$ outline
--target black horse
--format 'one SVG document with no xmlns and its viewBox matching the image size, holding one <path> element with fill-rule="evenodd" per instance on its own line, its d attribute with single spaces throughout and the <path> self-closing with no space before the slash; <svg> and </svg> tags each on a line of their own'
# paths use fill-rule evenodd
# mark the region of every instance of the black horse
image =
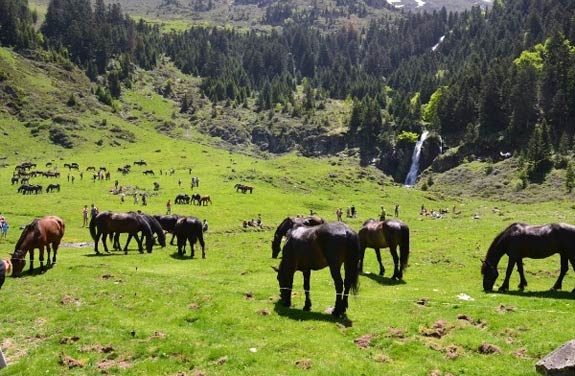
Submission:
<svg viewBox="0 0 575 376">
<path fill-rule="evenodd" d="M 372 219 L 365 221 L 358 233 L 360 239 L 361 253 L 359 267 L 361 273 L 363 270 L 363 262 L 366 248 L 374 248 L 380 268 L 379 275 L 383 276 L 385 272 L 381 259 L 380 248 L 385 248 L 389 247 L 394 263 L 394 272 L 392 279 L 402 280 L 403 273 L 408 264 L 410 248 L 409 246 L 410 234 L 408 226 L 403 222 L 395 219 L 383 221 L 376 221 Z M 398 245 L 400 249 L 400 256 L 398 256 L 397 249 Z"/>
<path fill-rule="evenodd" d="M 561 290 L 563 279 L 568 270 L 568 262 L 575 269 L 575 226 L 563 223 L 534 226 L 521 223 L 514 223 L 508 227 L 495 238 L 488 250 L 485 259 L 482 263 L 483 286 L 485 291 L 492 291 L 493 286 L 499 274 L 497 268 L 499 262 L 503 255 L 507 254 L 509 258 L 505 279 L 498 291 L 507 291 L 509 287 L 509 280 L 516 263 L 520 278 L 519 290 L 523 290 L 527 285 L 524 273 L 522 259 L 527 258 L 541 259 L 559 253 L 561 262 L 561 273 L 551 290 Z"/>
<path fill-rule="evenodd" d="M 51 191 L 56 191 L 60 192 L 60 184 L 49 184 L 46 189 L 46 193 L 53 192 Z"/>
<path fill-rule="evenodd" d="M 191 249 L 191 258 L 195 256 L 194 249 L 194 245 L 198 239 L 202 249 L 202 258 L 205 258 L 205 245 L 203 237 L 203 229 L 202 222 L 198 218 L 192 217 L 180 217 L 175 225 L 174 230 L 177 240 L 177 244 L 178 254 L 182 257 L 185 253 L 186 240 L 189 242 Z"/>
<path fill-rule="evenodd" d="M 308 217 L 288 217 L 284 219 L 276 229 L 272 243 L 272 258 L 277 258 L 281 250 L 281 242 L 283 237 L 287 235 L 289 231 L 296 227 L 303 226 L 310 227 L 325 223 L 325 222 L 321 217 L 315 216 L 310 216 Z"/>
<path fill-rule="evenodd" d="M 161 225 L 155 217 L 147 214 L 141 213 L 129 212 L 129 214 L 141 216 L 148 224 L 153 234 L 155 234 L 159 245 L 163 248 L 166 246 L 166 239 L 165 234 Z M 135 234 L 129 234 L 128 238 L 125 245 L 125 249 L 127 249 L 133 236 L 140 245 L 142 240 Z M 114 239 L 114 249 L 120 250 L 119 237 L 120 233 L 116 233 Z"/>
<path fill-rule="evenodd" d="M 159 223 L 164 231 L 165 231 L 172 234 L 172 237 L 170 241 L 170 245 L 174 245 L 173 243 L 175 236 L 175 231 L 174 231 L 176 223 L 181 216 L 174 214 L 172 215 L 155 215 L 154 217 Z"/>
<path fill-rule="evenodd" d="M 95 243 L 95 252 L 99 255 L 98 244 L 101 237 L 105 251 L 109 252 L 106 241 L 109 234 L 114 233 L 128 233 L 133 235 L 141 231 L 146 239 L 146 249 L 148 253 L 152 253 L 153 243 L 154 243 L 151 229 L 147 221 L 141 216 L 135 215 L 128 213 L 119 213 L 103 212 L 92 218 L 89 225 L 90 233 Z M 141 239 L 138 245 L 140 253 L 143 253 Z M 127 248 L 124 248 L 124 251 L 127 255 Z"/>
<path fill-rule="evenodd" d="M 359 288 L 359 274 L 358 265 L 360 254 L 359 237 L 350 227 L 340 222 L 333 222 L 311 227 L 300 226 L 291 231 L 283 248 L 283 256 L 279 267 L 277 277 L 279 283 L 281 300 L 284 305 L 288 307 L 291 305 L 291 296 L 293 284 L 293 278 L 296 271 L 302 271 L 304 279 L 304 287 L 306 298 L 303 310 L 311 310 L 310 289 L 310 281 L 311 271 L 329 267 L 335 285 L 336 293 L 335 307 L 332 313 L 336 318 L 344 315 L 348 306 L 348 298 L 350 291 L 355 294 Z M 345 279 L 342 280 L 340 269 L 343 263 L 345 271 Z"/>
</svg>

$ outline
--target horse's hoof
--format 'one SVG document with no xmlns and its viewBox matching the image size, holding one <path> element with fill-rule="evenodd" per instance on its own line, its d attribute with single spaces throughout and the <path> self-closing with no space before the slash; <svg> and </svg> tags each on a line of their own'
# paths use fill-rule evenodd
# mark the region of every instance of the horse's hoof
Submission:
<svg viewBox="0 0 575 376">
<path fill-rule="evenodd" d="M 497 290 L 500 292 L 508 292 L 508 287 L 501 287 Z"/>
<path fill-rule="evenodd" d="M 305 306 L 303 307 L 303 311 L 309 312 L 310 310 L 311 312 L 311 305 L 309 306 Z"/>
</svg>

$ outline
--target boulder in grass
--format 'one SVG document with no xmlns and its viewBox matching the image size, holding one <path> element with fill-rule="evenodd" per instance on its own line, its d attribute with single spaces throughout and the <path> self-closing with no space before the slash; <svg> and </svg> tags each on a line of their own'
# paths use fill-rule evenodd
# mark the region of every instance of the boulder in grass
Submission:
<svg viewBox="0 0 575 376">
<path fill-rule="evenodd" d="M 571 340 L 549 354 L 539 361 L 536 365 L 536 371 L 542 375 L 551 376 L 571 376 L 575 375 L 575 340 Z"/>
</svg>

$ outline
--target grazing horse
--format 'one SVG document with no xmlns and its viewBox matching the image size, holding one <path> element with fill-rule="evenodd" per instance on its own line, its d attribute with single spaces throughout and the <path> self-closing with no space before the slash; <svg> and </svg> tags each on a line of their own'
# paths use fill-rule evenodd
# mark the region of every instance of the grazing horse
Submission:
<svg viewBox="0 0 575 376">
<path fill-rule="evenodd" d="M 201 205 L 201 198 L 202 198 L 200 194 L 192 194 L 191 198 L 191 202 L 189 203 L 193 204 L 196 203 L 197 205 Z"/>
<path fill-rule="evenodd" d="M 524 274 L 522 258 L 542 259 L 557 253 L 560 255 L 561 268 L 560 275 L 551 290 L 561 290 L 563 279 L 568 270 L 568 262 L 575 269 L 575 226 L 559 223 L 535 226 L 515 222 L 495 237 L 487 252 L 485 259 L 482 263 L 483 286 L 485 291 L 492 291 L 493 286 L 499 274 L 497 268 L 499 261 L 506 253 L 509 258 L 505 279 L 498 291 L 509 291 L 509 280 L 516 263 L 520 277 L 519 290 L 523 290 L 527 285 Z"/>
<path fill-rule="evenodd" d="M 146 251 L 151 254 L 154 242 L 151 228 L 145 219 L 141 216 L 128 213 L 119 213 L 103 212 L 92 218 L 89 225 L 90 233 L 95 243 L 95 249 L 96 255 L 100 253 L 98 249 L 98 243 L 101 237 L 105 251 L 109 254 L 106 239 L 110 233 L 128 233 L 133 235 L 141 231 L 146 239 Z M 143 253 L 142 244 L 142 239 L 138 239 L 139 253 Z M 124 253 L 127 254 L 127 247 L 124 247 Z"/>
<path fill-rule="evenodd" d="M 154 176 L 155 174 L 153 170 L 147 170 L 143 171 L 143 174 L 147 175 L 151 175 Z"/>
<path fill-rule="evenodd" d="M 163 249 L 166 245 L 166 239 L 165 234 L 161 225 L 153 216 L 146 214 L 142 214 L 133 212 L 129 212 L 129 214 L 141 216 L 148 224 L 153 234 L 157 236 L 158 243 Z M 140 245 L 142 241 L 138 238 L 137 234 L 129 234 L 128 238 L 126 242 L 125 247 L 127 250 L 132 237 L 136 238 L 136 240 Z M 119 233 L 115 233 L 114 242 L 114 249 L 120 250 L 121 248 L 119 242 Z"/>
<path fill-rule="evenodd" d="M 25 265 L 25 256 L 28 251 L 30 254 L 30 271 L 34 271 L 34 249 L 38 247 L 41 273 L 44 271 L 44 247 L 47 247 L 48 257 L 48 263 L 56 264 L 58 247 L 64 234 L 65 228 L 63 220 L 56 216 L 45 216 L 45 217 L 34 220 L 24 228 L 20 237 L 15 246 L 11 259 L 13 266 L 13 276 L 19 276 Z M 53 250 L 53 258 L 50 260 L 51 247 Z"/>
<path fill-rule="evenodd" d="M 19 181 L 19 177 L 17 176 L 13 176 L 11 179 L 11 184 L 13 185 L 18 183 Z"/>
<path fill-rule="evenodd" d="M 205 196 L 201 196 L 200 200 L 200 204 L 203 206 L 207 206 L 209 202 L 210 206 L 212 203 L 212 201 L 209 195 Z"/>
<path fill-rule="evenodd" d="M 203 237 L 203 229 L 202 222 L 198 218 L 192 217 L 182 217 L 177 220 L 174 228 L 174 232 L 177 238 L 177 244 L 178 254 L 182 256 L 185 254 L 186 241 L 189 242 L 191 249 L 191 258 L 194 258 L 194 244 L 198 239 L 202 249 L 202 258 L 205 258 L 205 245 Z"/>
<path fill-rule="evenodd" d="M 175 237 L 175 233 L 174 229 L 178 219 L 182 217 L 175 214 L 172 215 L 155 215 L 154 217 L 159 223 L 164 231 L 165 231 L 172 234 L 172 239 L 171 237 L 170 245 L 174 245 L 173 242 Z"/>
<path fill-rule="evenodd" d="M 49 184 L 46 189 L 46 193 L 49 193 L 55 190 L 59 192 L 60 192 L 60 184 Z"/>
<path fill-rule="evenodd" d="M 402 280 L 403 273 L 408 265 L 409 253 L 409 236 L 410 234 L 408 226 L 403 222 L 395 219 L 383 221 L 377 221 L 370 219 L 363 224 L 359 232 L 361 254 L 360 256 L 359 271 L 363 272 L 363 261 L 366 248 L 374 248 L 380 268 L 379 275 L 383 276 L 385 272 L 381 259 L 380 248 L 389 248 L 394 262 L 394 272 L 392 279 Z M 397 246 L 400 248 L 400 257 L 398 257 Z"/>
<path fill-rule="evenodd" d="M 248 190 L 250 193 L 250 194 L 254 192 L 253 191 L 254 187 L 245 185 L 243 184 L 237 184 L 233 187 L 236 189 L 236 192 L 243 191 L 241 192 L 245 194 Z"/>
<path fill-rule="evenodd" d="M 359 286 L 359 277 L 358 265 L 360 254 L 359 236 L 350 228 L 341 222 L 333 222 L 311 227 L 300 226 L 292 230 L 283 248 L 283 256 L 278 269 L 277 278 L 279 283 L 281 300 L 286 307 L 290 307 L 294 275 L 296 271 L 301 271 L 304 278 L 304 287 L 306 298 L 303 309 L 308 312 L 311 308 L 310 289 L 310 278 L 312 270 L 318 270 L 329 267 L 335 285 L 336 293 L 335 307 L 332 313 L 336 318 L 345 314 L 348 304 L 349 292 L 357 293 Z M 341 276 L 341 267 L 343 263 L 345 271 L 345 280 Z"/>
<path fill-rule="evenodd" d="M 325 223 L 324 219 L 320 217 L 316 216 L 311 216 L 307 217 L 288 217 L 284 219 L 276 229 L 272 243 L 272 258 L 277 258 L 281 250 L 281 242 L 283 237 L 287 235 L 289 231 L 296 227 L 303 226 L 310 227 L 319 225 Z"/>
<path fill-rule="evenodd" d="M 174 203 L 177 204 L 189 204 L 190 202 L 190 196 L 186 194 L 178 194 L 175 198 Z"/>
<path fill-rule="evenodd" d="M 141 161 L 134 161 L 133 164 L 136 165 L 142 166 L 146 166 L 148 164 L 143 160 L 139 160 Z"/>
</svg>

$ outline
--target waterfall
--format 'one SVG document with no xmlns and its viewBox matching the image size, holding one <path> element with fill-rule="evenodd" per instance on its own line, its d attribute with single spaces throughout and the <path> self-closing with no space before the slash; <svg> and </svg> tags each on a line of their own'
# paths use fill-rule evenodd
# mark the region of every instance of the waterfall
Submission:
<svg viewBox="0 0 575 376">
<path fill-rule="evenodd" d="M 405 186 L 413 186 L 415 183 L 419 172 L 419 168 L 420 156 L 423 143 L 427 138 L 429 133 L 428 131 L 424 131 L 415 146 L 412 156 L 411 166 L 408 174 L 405 180 Z"/>
</svg>

